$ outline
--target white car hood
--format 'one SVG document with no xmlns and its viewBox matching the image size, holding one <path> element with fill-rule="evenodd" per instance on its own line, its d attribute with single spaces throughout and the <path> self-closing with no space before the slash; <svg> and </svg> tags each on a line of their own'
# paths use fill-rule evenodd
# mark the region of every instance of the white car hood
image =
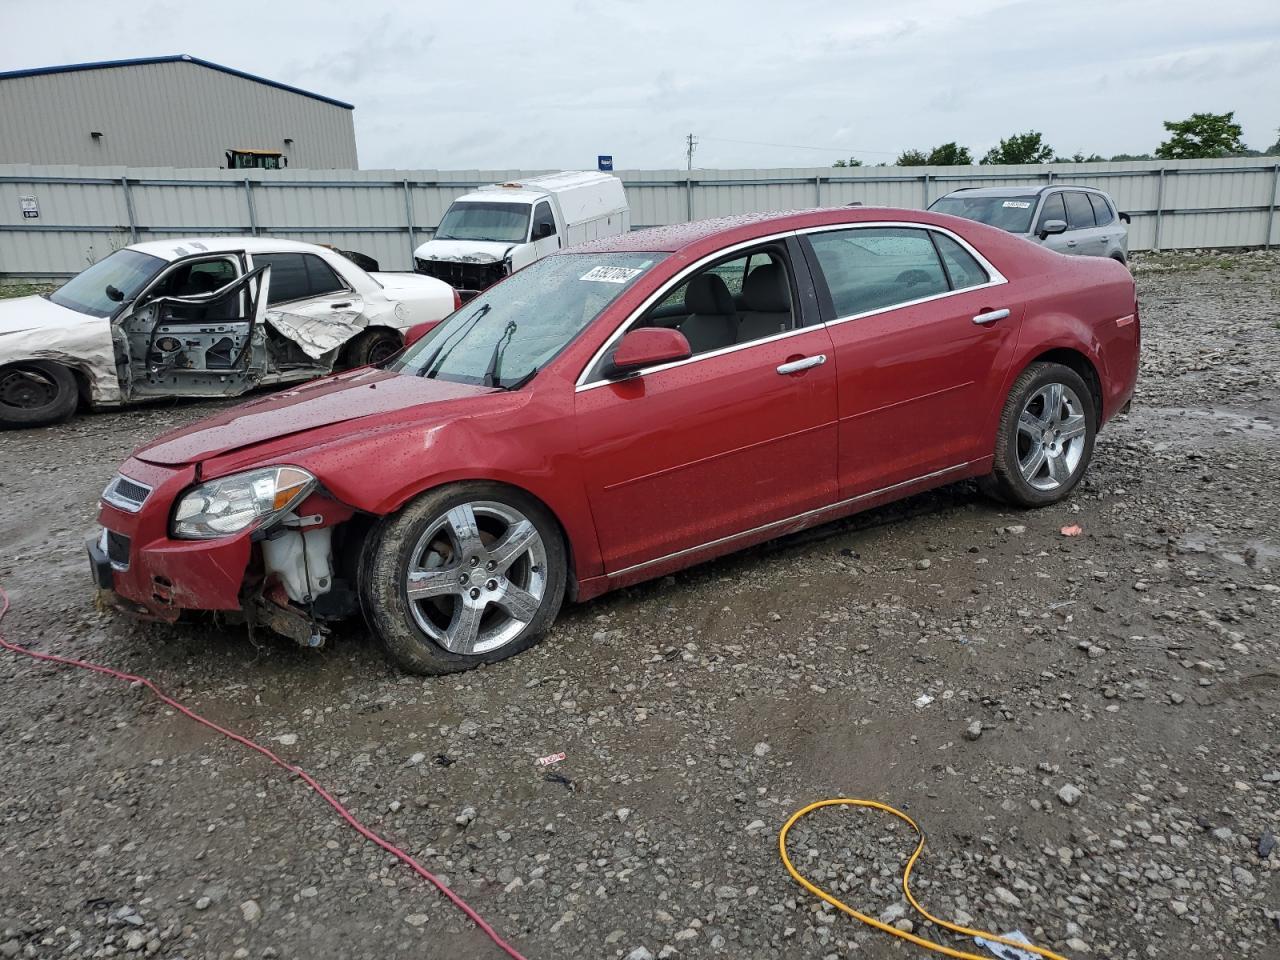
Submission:
<svg viewBox="0 0 1280 960">
<path fill-rule="evenodd" d="M 522 244 L 507 242 L 447 240 L 432 240 L 418 247 L 414 256 L 421 259 L 455 262 L 488 263 L 504 260 L 510 250 Z"/>
<path fill-rule="evenodd" d="M 57 305 L 41 296 L 29 296 L 20 298 L 0 300 L 0 335 L 12 334 L 27 330 L 69 328 L 88 323 L 108 325 L 108 320 L 91 316 Z"/>
</svg>

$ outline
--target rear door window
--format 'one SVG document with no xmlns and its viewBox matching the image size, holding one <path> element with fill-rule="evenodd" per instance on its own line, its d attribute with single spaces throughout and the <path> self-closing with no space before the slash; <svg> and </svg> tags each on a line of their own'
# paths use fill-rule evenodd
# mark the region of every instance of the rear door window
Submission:
<svg viewBox="0 0 1280 960">
<path fill-rule="evenodd" d="M 1050 220 L 1060 220 L 1067 223 L 1067 215 L 1062 192 L 1055 192 L 1046 198 L 1037 223 L 1037 230 L 1043 229 L 1045 223 Z"/>
<path fill-rule="evenodd" d="M 941 256 L 953 290 L 986 284 L 990 278 L 986 271 L 970 253 L 956 241 L 947 235 L 934 232 L 933 237 Z"/>
<path fill-rule="evenodd" d="M 1065 196 L 1065 202 L 1069 227 L 1073 230 L 1080 229 L 1092 228 L 1096 225 L 1092 206 L 1086 193 L 1078 191 L 1066 191 Z"/>
<path fill-rule="evenodd" d="M 270 264 L 271 270 L 268 304 L 272 305 L 320 296 L 346 289 L 345 285 L 332 268 L 319 257 L 312 254 L 292 253 L 263 253 L 254 255 L 255 266 Z"/>
<path fill-rule="evenodd" d="M 1110 224 L 1114 218 L 1110 206 L 1107 201 L 1101 194 L 1085 194 L 1087 195 L 1093 207 L 1096 225 L 1103 226 Z"/>
<path fill-rule="evenodd" d="M 950 288 L 941 260 L 928 231 L 921 229 L 889 227 L 868 227 L 824 232 L 807 235 L 827 284 L 836 318 L 843 318 L 925 298 L 947 292 Z"/>
</svg>

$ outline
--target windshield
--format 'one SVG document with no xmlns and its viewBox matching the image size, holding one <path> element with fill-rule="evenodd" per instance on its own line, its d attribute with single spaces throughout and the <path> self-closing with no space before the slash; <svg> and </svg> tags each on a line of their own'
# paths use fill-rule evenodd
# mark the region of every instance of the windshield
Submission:
<svg viewBox="0 0 1280 960">
<path fill-rule="evenodd" d="M 665 255 L 655 253 L 559 254 L 538 261 L 493 287 L 450 316 L 393 362 L 390 368 L 400 372 L 464 383 L 517 388 L 563 349 L 611 303 Z"/>
<path fill-rule="evenodd" d="M 143 288 L 160 270 L 166 263 L 162 259 L 124 248 L 94 264 L 48 296 L 51 301 L 66 308 L 96 317 L 109 318 L 121 305 L 134 299 Z"/>
<path fill-rule="evenodd" d="M 967 196 L 959 194 L 940 198 L 929 207 L 930 211 L 957 216 L 991 225 L 1012 233 L 1030 233 L 1032 217 L 1037 204 L 1036 195 L 1016 196 Z"/>
<path fill-rule="evenodd" d="M 455 203 L 445 213 L 434 235 L 434 239 L 445 240 L 489 241 L 525 243 L 528 237 L 530 205 L 526 203 L 472 202 Z"/>
</svg>

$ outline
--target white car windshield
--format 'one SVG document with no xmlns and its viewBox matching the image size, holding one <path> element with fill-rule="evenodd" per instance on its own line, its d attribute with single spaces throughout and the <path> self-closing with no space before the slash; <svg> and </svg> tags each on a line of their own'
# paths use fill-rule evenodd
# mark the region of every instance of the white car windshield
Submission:
<svg viewBox="0 0 1280 960">
<path fill-rule="evenodd" d="M 452 204 L 443 217 L 434 235 L 436 240 L 490 241 L 520 243 L 527 242 L 531 206 L 525 203 L 466 202 Z"/>
<path fill-rule="evenodd" d="M 1019 196 L 967 196 L 960 194 L 940 198 L 929 207 L 930 211 L 961 217 L 993 226 L 1014 233 L 1030 233 L 1032 219 L 1037 203 L 1037 197 L 1033 195 Z"/>
<path fill-rule="evenodd" d="M 117 251 L 80 273 L 48 296 L 49 301 L 75 311 L 101 318 L 110 317 L 123 304 L 133 300 L 146 285 L 165 265 L 165 260 L 129 249 Z"/>
<path fill-rule="evenodd" d="M 402 373 L 457 382 L 515 389 L 522 385 L 586 329 L 606 307 L 664 257 L 664 253 L 559 254 L 544 258 L 497 284 L 450 316 L 390 365 Z"/>
</svg>

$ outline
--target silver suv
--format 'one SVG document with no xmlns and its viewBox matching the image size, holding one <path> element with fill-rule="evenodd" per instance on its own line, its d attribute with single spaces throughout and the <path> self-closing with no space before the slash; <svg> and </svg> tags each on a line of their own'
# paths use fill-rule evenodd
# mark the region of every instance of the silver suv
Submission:
<svg viewBox="0 0 1280 960">
<path fill-rule="evenodd" d="M 939 198 L 929 206 L 930 211 L 953 215 L 995 226 L 1064 254 L 1110 257 L 1122 263 L 1127 261 L 1127 232 L 1128 214 L 1117 212 L 1114 202 L 1105 192 L 1091 188 L 1057 184 L 1046 186 L 963 188 Z"/>
</svg>

